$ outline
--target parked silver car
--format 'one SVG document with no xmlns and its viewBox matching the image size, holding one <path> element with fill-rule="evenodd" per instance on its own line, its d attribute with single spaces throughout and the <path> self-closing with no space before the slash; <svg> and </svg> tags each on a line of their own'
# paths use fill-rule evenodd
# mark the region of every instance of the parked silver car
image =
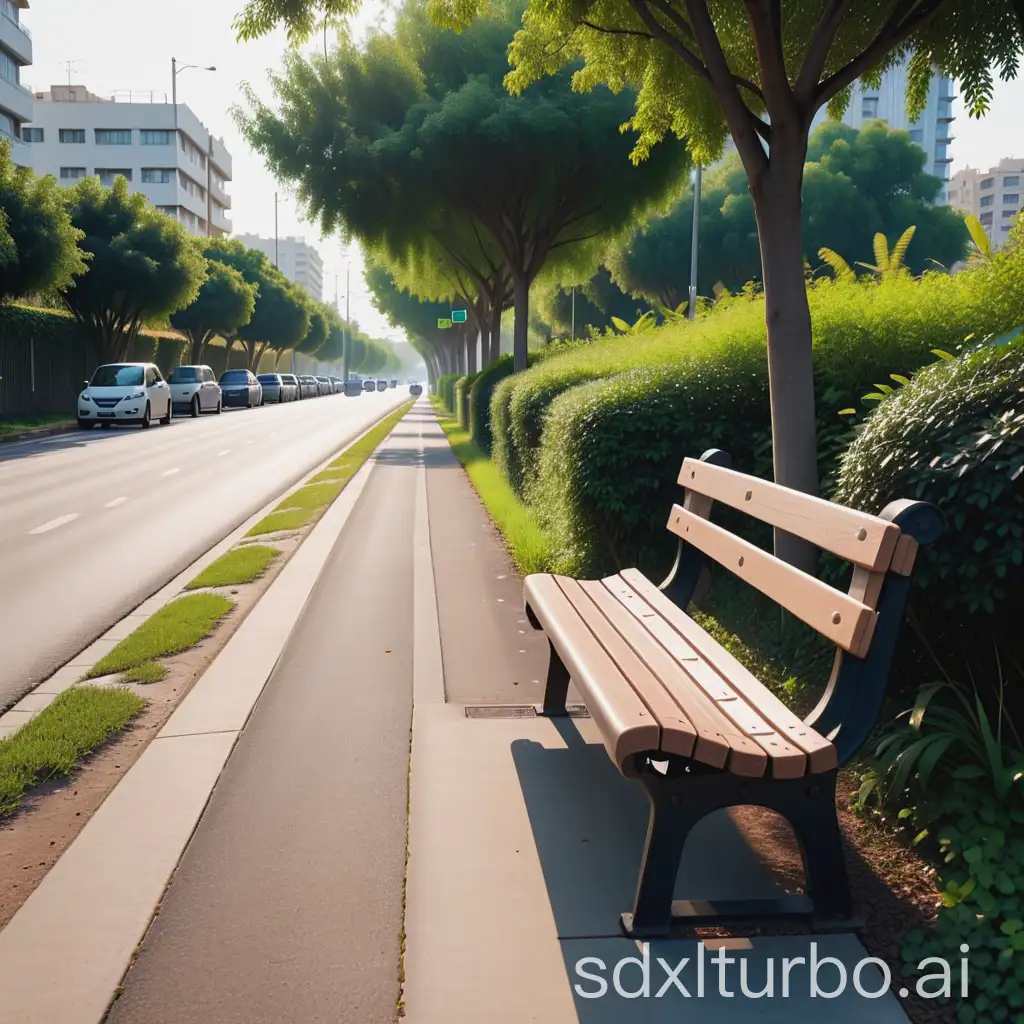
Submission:
<svg viewBox="0 0 1024 1024">
<path fill-rule="evenodd" d="M 300 390 L 300 397 L 304 399 L 318 396 L 320 392 L 316 377 L 306 374 L 299 376 Z"/>
<path fill-rule="evenodd" d="M 283 375 L 275 373 L 258 374 L 258 378 L 263 390 L 263 399 L 265 403 L 281 403 L 294 400 L 296 396 L 294 387 L 284 381 Z"/>
<path fill-rule="evenodd" d="M 281 374 L 282 383 L 290 389 L 288 401 L 301 399 L 299 377 L 293 374 Z"/>
<path fill-rule="evenodd" d="M 222 393 L 213 370 L 207 365 L 183 365 L 173 369 L 168 378 L 173 406 L 175 412 L 188 413 L 195 418 L 204 412 L 220 413 L 222 406 Z"/>
<path fill-rule="evenodd" d="M 329 377 L 325 376 L 316 376 L 315 379 L 317 383 L 319 395 L 328 395 L 333 393 L 333 386 Z"/>
</svg>

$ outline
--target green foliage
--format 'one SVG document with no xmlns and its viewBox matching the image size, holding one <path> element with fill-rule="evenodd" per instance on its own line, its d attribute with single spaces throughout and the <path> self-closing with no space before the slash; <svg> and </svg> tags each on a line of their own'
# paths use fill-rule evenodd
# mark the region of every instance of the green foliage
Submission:
<svg viewBox="0 0 1024 1024">
<path fill-rule="evenodd" d="M 205 261 L 181 224 L 152 207 L 142 193 L 129 194 L 125 179 L 119 176 L 111 188 L 103 188 L 95 177 L 83 179 L 66 191 L 66 201 L 73 226 L 84 234 L 79 245 L 89 256 L 88 271 L 75 279 L 62 296 L 72 314 L 93 338 L 103 361 L 123 361 L 144 322 L 162 319 L 193 302 L 205 278 Z"/>
<path fill-rule="evenodd" d="M 454 373 L 444 375 L 438 379 L 436 387 L 436 393 L 441 400 L 447 412 L 454 415 L 456 411 L 455 404 L 455 386 L 463 375 L 458 373 Z"/>
<path fill-rule="evenodd" d="M 206 278 L 196 297 L 188 306 L 171 314 L 170 319 L 171 325 L 188 336 L 191 344 L 189 359 L 192 364 L 202 364 L 206 346 L 214 336 L 234 337 L 239 328 L 248 323 L 254 312 L 258 283 L 246 281 L 238 270 L 217 260 L 206 260 Z"/>
<path fill-rule="evenodd" d="M 86 270 L 86 263 L 78 244 L 83 234 L 74 228 L 64 204 L 64 193 L 52 176 L 38 178 L 28 169 L 16 167 L 10 159 L 10 144 L 3 140 L 0 144 L 0 216 L 3 230 L 0 234 L 0 301 L 63 289 Z"/>
<path fill-rule="evenodd" d="M 469 429 L 470 410 L 469 406 L 471 389 L 480 373 L 479 372 L 462 376 L 456 383 L 454 393 L 454 403 L 458 424 L 461 430 L 465 431 Z"/>
<path fill-rule="evenodd" d="M 764 308 L 761 296 L 729 296 L 694 321 L 669 325 L 636 339 L 610 339 L 549 358 L 523 374 L 503 381 L 492 398 L 493 456 L 516 489 L 540 513 L 556 536 L 560 570 L 579 574 L 595 567 L 667 559 L 672 547 L 663 525 L 666 513 L 678 493 L 674 482 L 681 458 L 717 446 L 729 452 L 738 468 L 769 477 L 771 472 Z M 1006 283 L 988 270 L 964 272 L 953 278 L 929 274 L 919 281 L 902 275 L 863 283 L 820 280 L 809 292 L 815 341 L 816 387 L 821 408 L 818 430 L 822 474 L 829 478 L 839 452 L 851 439 L 851 427 L 834 414 L 836 409 L 856 401 L 870 382 L 883 380 L 894 370 L 911 371 L 931 360 L 933 347 L 954 348 L 974 328 L 999 329 L 1009 298 L 993 294 Z M 891 495 L 873 494 L 863 504 L 877 512 Z"/>
<path fill-rule="evenodd" d="M 491 401 L 494 390 L 502 381 L 514 372 L 514 362 L 511 355 L 505 355 L 500 357 L 482 371 L 477 377 L 470 390 L 470 433 L 474 444 L 483 452 L 490 453 L 492 445 L 491 416 Z M 538 357 L 531 355 L 531 364 Z"/>
</svg>

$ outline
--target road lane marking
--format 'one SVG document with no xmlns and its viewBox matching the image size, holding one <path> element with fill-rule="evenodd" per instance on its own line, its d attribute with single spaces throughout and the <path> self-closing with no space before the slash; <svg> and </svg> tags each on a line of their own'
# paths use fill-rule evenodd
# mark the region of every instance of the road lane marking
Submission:
<svg viewBox="0 0 1024 1024">
<path fill-rule="evenodd" d="M 45 523 L 29 531 L 29 535 L 37 535 L 45 533 L 58 528 L 80 517 L 80 513 L 71 513 L 56 518 Z"/>
<path fill-rule="evenodd" d="M 173 468 L 165 471 L 160 475 L 163 477 L 167 477 L 176 474 L 180 472 L 180 468 Z"/>
<path fill-rule="evenodd" d="M 114 508 L 119 506 L 130 500 L 128 496 L 122 496 L 111 500 L 104 505 L 105 508 Z"/>
</svg>

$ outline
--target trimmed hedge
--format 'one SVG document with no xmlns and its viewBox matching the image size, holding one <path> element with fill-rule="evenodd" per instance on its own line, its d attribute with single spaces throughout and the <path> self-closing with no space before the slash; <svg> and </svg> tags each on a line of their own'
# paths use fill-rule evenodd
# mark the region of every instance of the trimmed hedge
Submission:
<svg viewBox="0 0 1024 1024">
<path fill-rule="evenodd" d="M 715 446 L 729 451 L 738 469 L 771 476 L 770 422 L 763 300 L 736 297 L 698 321 L 659 329 L 643 339 L 613 339 L 551 359 L 503 384 L 491 400 L 495 434 L 494 457 L 555 535 L 557 570 L 580 574 L 636 562 L 653 570 L 669 561 L 674 546 L 664 527 L 668 509 L 678 494 L 675 479 L 681 458 Z M 932 348 L 955 348 L 970 332 L 1006 330 L 1006 304 L 999 310 L 988 299 L 995 280 L 987 270 L 965 272 L 952 278 L 934 273 L 920 280 L 900 276 L 878 283 L 819 282 L 810 292 L 823 478 L 832 474 L 837 453 L 849 438 L 850 428 L 836 413 L 893 372 L 907 373 L 930 361 Z"/>
<path fill-rule="evenodd" d="M 469 429 L 470 412 L 469 408 L 471 387 L 479 375 L 479 372 L 462 376 L 456 383 L 454 393 L 454 401 L 457 418 L 460 427 L 465 430 Z"/>
<path fill-rule="evenodd" d="M 470 390 L 470 431 L 472 439 L 483 452 L 490 453 L 492 446 L 491 419 L 491 401 L 494 390 L 501 381 L 513 373 L 513 355 L 507 354 L 501 356 L 482 370 L 477 376 Z"/>
<path fill-rule="evenodd" d="M 455 385 L 463 375 L 456 373 L 443 375 L 437 382 L 437 394 L 440 397 L 445 408 L 450 413 L 455 413 L 454 394 Z"/>
</svg>

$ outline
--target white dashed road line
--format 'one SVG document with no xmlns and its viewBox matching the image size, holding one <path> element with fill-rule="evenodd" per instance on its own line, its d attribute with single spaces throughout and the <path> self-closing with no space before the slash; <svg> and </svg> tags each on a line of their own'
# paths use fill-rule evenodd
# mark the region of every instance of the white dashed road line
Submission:
<svg viewBox="0 0 1024 1024">
<path fill-rule="evenodd" d="M 37 535 L 45 533 L 58 528 L 78 518 L 80 513 L 71 513 L 56 518 L 45 523 L 29 531 L 29 535 Z"/>
<path fill-rule="evenodd" d="M 165 471 L 160 475 L 163 477 L 167 477 L 176 474 L 180 472 L 180 468 L 173 468 Z"/>
<path fill-rule="evenodd" d="M 106 508 L 115 508 L 125 503 L 130 500 L 128 496 L 120 496 L 108 502 L 103 506 Z"/>
</svg>

